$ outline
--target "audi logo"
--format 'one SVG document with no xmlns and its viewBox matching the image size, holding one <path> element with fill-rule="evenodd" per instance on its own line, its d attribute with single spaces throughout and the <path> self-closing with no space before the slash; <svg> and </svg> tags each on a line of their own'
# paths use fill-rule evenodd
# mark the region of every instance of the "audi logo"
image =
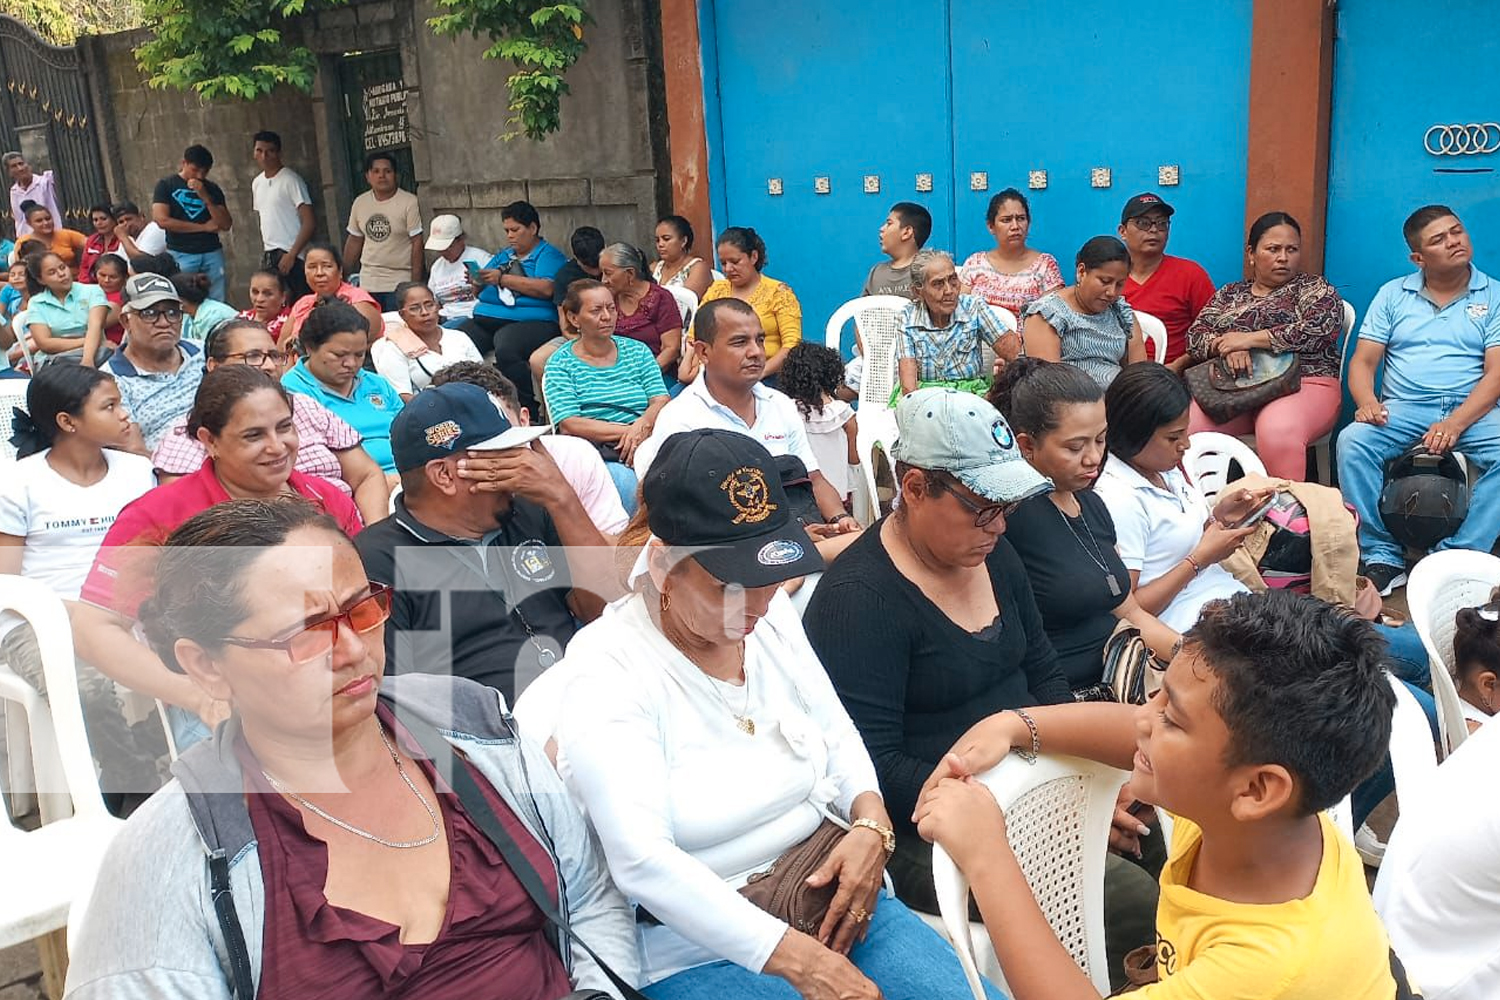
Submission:
<svg viewBox="0 0 1500 1000">
<path fill-rule="evenodd" d="M 1486 154 L 1500 151 L 1500 123 L 1490 122 L 1484 123 L 1452 124 L 1434 124 L 1424 134 L 1424 145 L 1429 154 L 1452 156 Z"/>
</svg>

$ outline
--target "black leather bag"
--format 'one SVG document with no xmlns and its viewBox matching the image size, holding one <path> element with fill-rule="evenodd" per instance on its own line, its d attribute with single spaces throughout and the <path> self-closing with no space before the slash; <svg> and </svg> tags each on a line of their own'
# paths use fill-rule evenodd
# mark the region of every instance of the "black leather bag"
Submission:
<svg viewBox="0 0 1500 1000">
<path fill-rule="evenodd" d="M 1193 398 L 1208 418 L 1221 425 L 1242 414 L 1254 411 L 1274 400 L 1297 392 L 1300 388 L 1300 358 L 1295 352 L 1275 352 L 1253 349 L 1248 352 L 1252 360 L 1252 371 L 1247 375 L 1237 375 L 1230 370 L 1224 359 L 1220 358 L 1191 367 L 1183 375 Z"/>
</svg>

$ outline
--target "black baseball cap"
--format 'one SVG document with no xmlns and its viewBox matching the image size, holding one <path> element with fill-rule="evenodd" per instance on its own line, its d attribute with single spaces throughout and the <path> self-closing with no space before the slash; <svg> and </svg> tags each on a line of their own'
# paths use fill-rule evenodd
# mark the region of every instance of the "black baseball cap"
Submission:
<svg viewBox="0 0 1500 1000">
<path fill-rule="evenodd" d="M 1125 205 L 1121 215 L 1121 224 L 1152 211 L 1161 211 L 1170 218 L 1176 210 L 1155 193 L 1145 192 L 1136 195 L 1129 199 Z"/>
<path fill-rule="evenodd" d="M 550 426 L 514 427 L 501 411 L 494 399 L 483 389 L 475 385 L 455 382 L 422 390 L 398 413 L 391 425 L 390 440 L 395 465 L 399 473 L 422 467 L 428 462 L 465 451 L 501 450 L 523 446 L 550 431 Z"/>
<path fill-rule="evenodd" d="M 674 434 L 664 442 L 641 487 L 648 510 L 648 523 L 653 535 L 669 545 L 694 549 L 692 555 L 704 569 L 722 582 L 750 588 L 768 586 L 824 569 L 824 562 L 800 522 L 794 519 L 773 458 L 760 442 L 737 432 L 721 429 L 705 429 Z"/>
</svg>

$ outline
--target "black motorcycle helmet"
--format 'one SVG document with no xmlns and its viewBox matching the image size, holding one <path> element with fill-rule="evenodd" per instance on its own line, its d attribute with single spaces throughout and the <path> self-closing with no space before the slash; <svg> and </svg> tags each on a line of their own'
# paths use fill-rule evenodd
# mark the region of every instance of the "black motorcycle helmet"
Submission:
<svg viewBox="0 0 1500 1000">
<path fill-rule="evenodd" d="M 1462 461 L 1450 451 L 1441 455 L 1432 454 L 1419 442 L 1386 464 L 1385 479 L 1379 503 L 1379 512 L 1385 527 L 1397 541 L 1409 548 L 1425 552 L 1456 532 L 1466 517 L 1469 504 L 1469 488 L 1466 470 Z"/>
</svg>

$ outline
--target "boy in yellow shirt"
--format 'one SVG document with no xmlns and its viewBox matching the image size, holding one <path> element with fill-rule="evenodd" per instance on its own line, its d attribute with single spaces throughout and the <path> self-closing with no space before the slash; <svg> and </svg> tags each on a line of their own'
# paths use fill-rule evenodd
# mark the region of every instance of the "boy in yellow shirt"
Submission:
<svg viewBox="0 0 1500 1000">
<path fill-rule="evenodd" d="M 968 777 L 991 768 L 1013 749 L 1081 756 L 1132 771 L 1129 786 L 1135 799 L 1164 808 L 1176 817 L 1157 915 L 1157 981 L 1133 994 L 1143 1000 L 1386 1000 L 1412 996 L 1373 907 L 1356 850 L 1324 813 L 1373 772 L 1387 753 L 1394 697 L 1383 671 L 1384 647 L 1369 625 L 1326 603 L 1282 591 L 1236 596 L 1208 606 L 1167 669 L 1162 689 L 1145 705 L 1071 704 L 1000 713 L 978 723 L 958 742 L 923 790 L 915 817 L 921 835 L 943 846 L 968 878 L 1015 1000 L 1096 1000 L 1100 995 L 1057 940 L 1037 906 L 1005 837 L 1004 818 L 988 788 Z"/>
</svg>

